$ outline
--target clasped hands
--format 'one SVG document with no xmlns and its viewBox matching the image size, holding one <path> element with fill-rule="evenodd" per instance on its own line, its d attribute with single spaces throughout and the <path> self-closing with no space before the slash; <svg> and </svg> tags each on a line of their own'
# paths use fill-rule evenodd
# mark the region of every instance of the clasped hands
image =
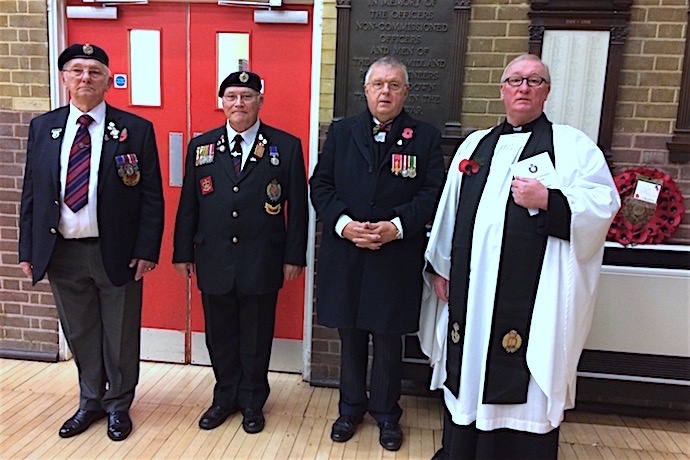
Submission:
<svg viewBox="0 0 690 460">
<path fill-rule="evenodd" d="M 367 222 L 352 221 L 345 226 L 342 232 L 343 237 L 353 242 L 358 247 L 373 250 L 378 250 L 385 244 L 395 239 L 398 232 L 397 228 L 391 221 L 380 221 L 375 223 Z"/>
</svg>

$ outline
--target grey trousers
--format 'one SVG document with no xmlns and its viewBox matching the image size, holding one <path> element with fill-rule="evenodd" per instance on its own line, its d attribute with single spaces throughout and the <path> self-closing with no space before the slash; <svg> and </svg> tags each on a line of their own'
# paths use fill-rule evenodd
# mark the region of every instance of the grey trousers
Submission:
<svg viewBox="0 0 690 460">
<path fill-rule="evenodd" d="M 98 239 L 70 240 L 59 238 L 48 268 L 48 275 L 62 326 L 78 369 L 80 392 L 79 408 L 87 410 L 103 410 L 107 412 L 130 409 L 139 375 L 139 360 L 142 294 L 142 281 L 132 281 L 123 286 L 113 286 L 104 269 Z"/>
</svg>

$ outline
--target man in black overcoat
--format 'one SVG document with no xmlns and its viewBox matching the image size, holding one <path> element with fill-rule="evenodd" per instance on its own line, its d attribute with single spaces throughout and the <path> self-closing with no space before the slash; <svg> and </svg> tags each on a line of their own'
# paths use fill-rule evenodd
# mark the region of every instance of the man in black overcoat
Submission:
<svg viewBox="0 0 690 460">
<path fill-rule="evenodd" d="M 36 284 L 47 272 L 63 330 L 79 371 L 80 400 L 78 411 L 62 425 L 59 434 L 64 439 L 82 433 L 96 420 L 108 416 L 108 436 L 116 442 L 127 438 L 133 428 L 129 413 L 139 375 L 139 356 L 143 275 L 155 267 L 159 257 L 164 221 L 164 208 L 161 174 L 153 126 L 149 121 L 110 106 L 103 99 L 112 82 L 108 57 L 104 50 L 92 44 L 74 44 L 63 51 L 58 60 L 61 82 L 69 92 L 70 104 L 33 119 L 30 125 L 20 216 L 19 257 L 21 270 Z"/>
<path fill-rule="evenodd" d="M 177 270 L 185 276 L 196 273 L 204 310 L 206 342 L 216 380 L 211 407 L 200 417 L 199 426 L 203 429 L 217 428 L 233 413 L 242 410 L 244 431 L 255 434 L 263 430 L 265 423 L 262 409 L 269 395 L 268 370 L 274 327 L 277 295 L 284 282 L 297 279 L 306 263 L 307 219 L 307 183 L 301 144 L 298 138 L 261 122 L 258 116 L 263 100 L 260 77 L 255 72 L 233 72 L 220 84 L 219 93 L 227 123 L 191 140 L 188 147 L 183 185 L 176 219 L 173 261 Z"/>
<path fill-rule="evenodd" d="M 339 416 L 332 428 L 332 441 L 344 442 L 350 439 L 367 410 L 379 425 L 381 446 L 395 452 L 402 444 L 402 431 L 399 425 L 402 410 L 399 404 L 402 368 L 402 335 L 417 331 L 422 287 L 423 254 L 426 242 L 426 225 L 432 218 L 444 179 L 444 170 L 439 131 L 429 124 L 413 118 L 402 109 L 409 91 L 407 70 L 402 62 L 387 56 L 373 63 L 366 74 L 364 87 L 368 107 L 363 113 L 332 123 L 311 181 L 311 199 L 324 228 L 318 259 L 318 270 L 316 294 L 318 324 L 338 328 L 341 341 L 341 362 Z M 373 340 L 373 360 L 369 397 L 366 391 L 369 334 Z"/>
</svg>

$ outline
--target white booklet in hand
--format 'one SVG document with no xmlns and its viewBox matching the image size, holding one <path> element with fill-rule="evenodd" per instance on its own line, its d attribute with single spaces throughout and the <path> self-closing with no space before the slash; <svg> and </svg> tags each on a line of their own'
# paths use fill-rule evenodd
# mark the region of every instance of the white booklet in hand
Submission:
<svg viewBox="0 0 690 460">
<path fill-rule="evenodd" d="M 559 183 L 556 174 L 555 170 L 548 153 L 546 151 L 529 158 L 519 161 L 511 165 L 511 170 L 514 177 L 530 178 L 539 180 L 546 188 L 558 188 Z M 538 214 L 539 210 L 530 208 L 528 210 L 531 216 Z"/>
</svg>

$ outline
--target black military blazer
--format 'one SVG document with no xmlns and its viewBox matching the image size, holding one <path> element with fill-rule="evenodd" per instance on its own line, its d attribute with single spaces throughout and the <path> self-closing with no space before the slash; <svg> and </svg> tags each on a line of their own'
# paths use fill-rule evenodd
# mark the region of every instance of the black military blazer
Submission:
<svg viewBox="0 0 690 460">
<path fill-rule="evenodd" d="M 307 184 L 301 143 L 297 137 L 261 123 L 255 143 L 239 178 L 235 174 L 229 154 L 229 142 L 225 125 L 205 133 L 191 140 L 188 147 L 185 165 L 185 174 L 175 226 L 173 263 L 195 262 L 198 287 L 204 293 L 215 295 L 227 294 L 235 285 L 243 293 L 249 295 L 261 295 L 277 291 L 283 284 L 283 264 L 306 266 L 307 219 Z"/>
<path fill-rule="evenodd" d="M 106 105 L 105 133 L 98 176 L 98 221 L 100 247 L 107 275 L 113 284 L 120 286 L 134 279 L 135 269 L 128 266 L 132 257 L 158 262 L 164 223 L 164 207 L 160 166 L 153 125 L 142 117 Z M 44 277 L 57 239 L 60 214 L 60 151 L 69 110 L 66 106 L 34 118 L 30 123 L 27 150 L 26 167 L 21 202 L 19 248 L 19 261 L 32 262 L 34 285 Z M 121 154 L 136 154 L 140 177 L 137 185 L 127 185 L 118 172 L 116 157 Z M 109 125 L 117 128 L 120 133 L 126 128 L 126 136 L 115 139 L 109 136 Z"/>
</svg>

